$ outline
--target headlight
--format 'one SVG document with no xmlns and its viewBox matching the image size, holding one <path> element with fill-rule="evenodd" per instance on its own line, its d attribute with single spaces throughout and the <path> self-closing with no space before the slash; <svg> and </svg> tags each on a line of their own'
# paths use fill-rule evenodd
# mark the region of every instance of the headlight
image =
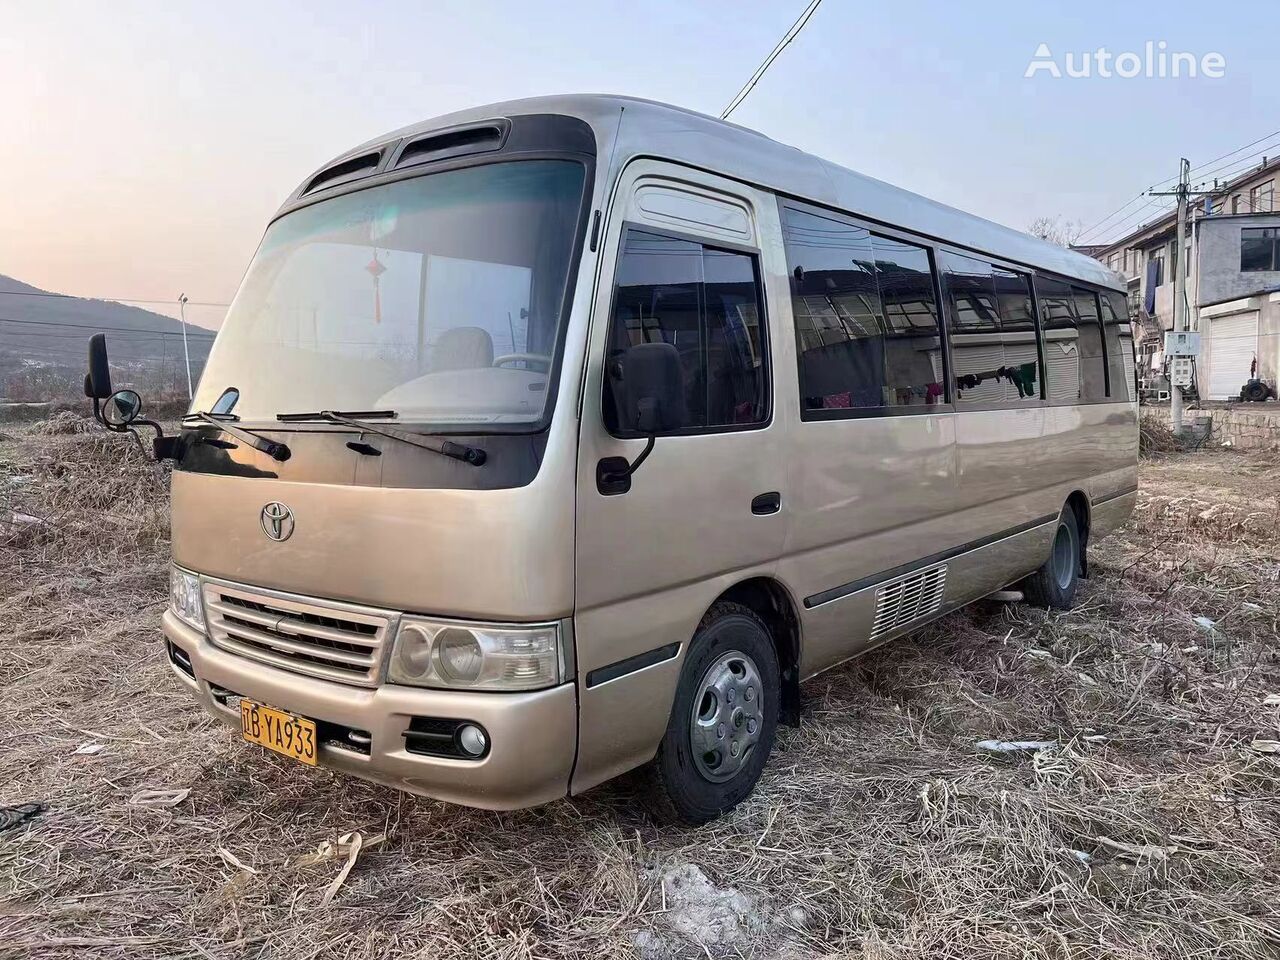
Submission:
<svg viewBox="0 0 1280 960">
<path fill-rule="evenodd" d="M 554 686 L 569 679 L 571 671 L 568 665 L 566 645 L 560 625 L 510 626 L 441 622 L 406 616 L 401 620 L 388 670 L 388 680 L 392 683 L 435 688 L 504 691 L 534 690 Z"/>
<path fill-rule="evenodd" d="M 170 607 L 177 617 L 185 623 L 202 632 L 205 632 L 204 614 L 199 580 L 196 575 L 171 565 L 170 590 Z"/>
</svg>

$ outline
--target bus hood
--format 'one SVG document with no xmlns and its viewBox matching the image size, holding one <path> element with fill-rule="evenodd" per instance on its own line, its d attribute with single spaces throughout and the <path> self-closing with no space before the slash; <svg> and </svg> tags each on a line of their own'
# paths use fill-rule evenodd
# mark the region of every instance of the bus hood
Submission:
<svg viewBox="0 0 1280 960">
<path fill-rule="evenodd" d="M 402 611 L 467 618 L 524 621 L 555 619 L 573 612 L 573 482 L 554 483 L 552 464 L 545 462 L 532 484 L 502 489 L 427 489 L 307 482 L 174 471 L 172 485 L 172 544 L 174 563 L 199 574 L 316 598 L 339 600 Z"/>
</svg>

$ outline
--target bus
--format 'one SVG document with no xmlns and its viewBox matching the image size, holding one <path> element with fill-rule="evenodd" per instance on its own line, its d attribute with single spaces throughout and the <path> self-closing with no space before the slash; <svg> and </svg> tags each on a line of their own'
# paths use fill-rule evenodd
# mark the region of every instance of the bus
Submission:
<svg viewBox="0 0 1280 960">
<path fill-rule="evenodd" d="M 400 130 L 348 151 L 307 178 L 273 216 L 220 330 L 181 428 L 166 435 L 133 391 L 112 391 L 104 337 L 92 338 L 86 390 L 102 423 L 119 432 L 153 426 L 155 456 L 173 461 L 171 602 L 163 616 L 164 656 L 195 702 L 253 743 L 286 756 L 452 803 L 513 810 L 580 793 L 642 766 L 655 813 L 693 824 L 715 819 L 751 794 L 772 751 L 778 724 L 800 722 L 806 679 L 1006 588 L 1043 607 L 1070 607 L 1093 543 L 1127 519 L 1136 500 L 1138 432 L 1133 350 L 1123 280 L 1092 259 L 860 175 L 733 124 L 653 101 L 570 95 L 483 106 Z"/>
</svg>

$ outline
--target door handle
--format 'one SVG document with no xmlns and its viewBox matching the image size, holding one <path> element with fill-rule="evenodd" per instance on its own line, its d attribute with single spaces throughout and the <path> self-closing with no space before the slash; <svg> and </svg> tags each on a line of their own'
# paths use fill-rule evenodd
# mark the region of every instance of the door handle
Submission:
<svg viewBox="0 0 1280 960">
<path fill-rule="evenodd" d="M 757 495 L 751 502 L 751 512 L 757 516 L 765 516 L 778 513 L 781 507 L 781 495 L 776 490 Z"/>
</svg>

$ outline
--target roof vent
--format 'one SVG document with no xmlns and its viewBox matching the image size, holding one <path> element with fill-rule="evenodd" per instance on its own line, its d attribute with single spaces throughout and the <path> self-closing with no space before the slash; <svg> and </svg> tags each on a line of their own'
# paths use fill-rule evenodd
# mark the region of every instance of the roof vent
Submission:
<svg viewBox="0 0 1280 960">
<path fill-rule="evenodd" d="M 325 185 L 363 175 L 373 170 L 377 167 L 381 157 L 381 152 L 375 152 L 347 159 L 323 170 L 310 181 L 302 192 L 303 196 Z"/>
<path fill-rule="evenodd" d="M 500 150 L 510 126 L 505 120 L 482 125 L 441 131 L 409 142 L 401 151 L 394 165 L 399 167 L 478 153 Z"/>
</svg>

